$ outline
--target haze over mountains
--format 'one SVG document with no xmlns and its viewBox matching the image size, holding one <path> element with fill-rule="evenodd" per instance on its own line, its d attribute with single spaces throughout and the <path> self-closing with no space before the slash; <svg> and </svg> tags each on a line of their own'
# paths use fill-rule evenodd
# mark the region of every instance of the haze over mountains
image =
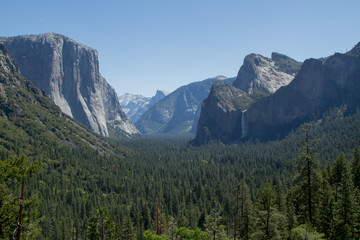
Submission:
<svg viewBox="0 0 360 240">
<path fill-rule="evenodd" d="M 334 106 L 346 105 L 348 114 L 353 113 L 358 106 L 359 98 L 357 92 L 360 87 L 356 80 L 359 74 L 359 44 L 345 54 L 338 53 L 325 59 L 308 59 L 303 64 L 283 54 L 272 53 L 271 58 L 252 53 L 246 56 L 236 78 L 228 78 L 220 76 L 189 84 L 181 87 L 169 94 L 159 90 L 153 98 L 147 98 L 140 95 L 125 94 L 119 98 L 114 90 L 100 74 L 96 50 L 75 42 L 69 38 L 59 34 L 42 34 L 7 38 L 0 38 L 0 43 L 4 44 L 10 53 L 18 63 L 21 73 L 47 94 L 63 112 L 106 137 L 132 137 L 142 135 L 169 137 L 195 137 L 195 144 L 203 144 L 214 140 L 226 143 L 235 143 L 248 139 L 259 139 L 266 140 L 282 137 L 305 121 L 312 120 L 325 111 Z"/>
<path fill-rule="evenodd" d="M 136 94 L 126 93 L 120 96 L 119 99 L 121 105 L 124 111 L 133 123 L 134 123 L 139 120 L 142 114 L 150 107 L 162 99 L 167 95 L 170 93 L 164 90 L 157 90 L 155 96 L 151 97 L 145 97 L 139 94 Z"/>
<path fill-rule="evenodd" d="M 65 113 L 104 136 L 116 137 L 123 136 L 129 137 L 139 135 L 138 131 L 122 110 L 115 91 L 100 74 L 97 51 L 74 41 L 69 38 L 59 34 L 48 33 L 48 34 L 21 36 L 10 38 L 1 38 L 0 43 L 4 44 L 19 65 L 22 74 L 39 88 L 45 92 L 60 108 Z"/>
<path fill-rule="evenodd" d="M 177 89 L 156 103 L 147 110 L 135 124 L 135 125 L 143 135 L 159 136 L 184 137 L 195 136 L 197 123 L 199 118 L 202 100 L 208 96 L 212 84 L 217 81 L 228 82 L 232 82 L 234 78 L 227 78 L 223 76 L 219 76 L 188 84 Z"/>
</svg>

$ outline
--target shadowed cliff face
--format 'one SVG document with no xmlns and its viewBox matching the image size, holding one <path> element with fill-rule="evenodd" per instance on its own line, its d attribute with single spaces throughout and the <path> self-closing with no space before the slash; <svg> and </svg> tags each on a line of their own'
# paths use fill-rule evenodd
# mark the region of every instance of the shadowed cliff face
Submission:
<svg viewBox="0 0 360 240">
<path fill-rule="evenodd" d="M 44 34 L 42 35 L 21 36 L 12 38 L 1 38 L 0 40 L 8 49 L 10 53 L 18 63 L 22 74 L 48 95 L 60 108 L 65 113 L 91 128 L 95 131 L 105 136 L 109 136 L 108 125 L 117 130 L 121 134 L 127 136 L 137 135 L 138 131 L 128 119 L 122 110 L 118 100 L 117 95 L 114 90 L 99 73 L 98 55 L 95 50 L 80 44 L 68 38 L 58 34 Z"/>
<path fill-rule="evenodd" d="M 351 114 L 360 106 L 360 95 L 358 94 L 360 90 L 360 60 L 359 55 L 354 54 L 357 50 L 358 46 L 346 54 L 336 54 L 327 58 L 325 62 L 319 60 L 313 59 L 306 60 L 296 78 L 287 86 L 280 89 L 275 94 L 252 105 L 247 112 L 247 120 L 249 124 L 249 135 L 255 138 L 266 139 L 272 138 L 278 134 L 284 135 L 293 128 L 298 126 L 306 120 L 309 120 L 311 114 L 315 113 L 319 114 L 335 106 L 340 106 L 344 104 L 347 106 L 347 112 Z"/>
<path fill-rule="evenodd" d="M 198 127 L 195 142 L 199 144 L 208 142 L 212 140 L 218 140 L 225 143 L 230 142 L 237 138 L 238 135 L 241 136 L 241 119 L 241 111 L 237 110 L 241 107 L 238 104 L 237 99 L 242 98 L 240 99 L 251 101 L 247 93 L 229 84 L 217 82 L 212 86 L 208 99 L 207 97 L 202 103 L 201 114 L 198 123 Z"/>
<path fill-rule="evenodd" d="M 239 71 L 236 79 L 232 85 L 226 84 L 214 84 L 208 97 L 203 102 L 195 140 L 195 144 L 201 144 L 213 140 L 218 140 L 225 143 L 235 142 L 248 136 L 248 131 L 247 127 L 248 123 L 246 117 L 247 113 L 246 110 L 255 102 L 274 93 L 280 88 L 287 85 L 293 80 L 295 72 L 300 68 L 300 63 L 284 55 L 273 53 L 271 59 L 255 54 L 251 54 L 245 57 L 244 62 Z"/>
<path fill-rule="evenodd" d="M 296 76 L 289 84 L 279 88 L 276 92 L 250 102 L 249 106 L 244 108 L 244 102 L 248 102 L 247 97 L 252 97 L 251 91 L 256 86 L 261 89 L 275 79 L 265 78 L 265 84 L 256 82 L 260 75 L 255 74 L 263 71 L 254 70 L 254 66 L 270 66 L 263 61 L 257 60 L 255 55 L 248 56 L 239 72 L 238 81 L 240 76 L 243 82 L 235 81 L 232 87 L 237 86 L 243 88 L 248 95 L 225 90 L 231 88 L 230 86 L 214 89 L 204 102 L 198 128 L 198 133 L 195 139 L 195 143 L 200 144 L 213 140 L 219 140 L 225 143 L 237 142 L 245 138 L 268 140 L 286 136 L 288 132 L 311 119 L 334 107 L 346 105 L 347 114 L 353 114 L 360 106 L 360 43 L 346 54 L 338 53 L 323 60 L 309 59 L 304 62 Z M 281 63 L 276 65 L 279 70 L 283 69 L 288 73 L 293 72 L 295 64 L 284 57 Z M 232 107 L 235 100 L 237 100 L 238 107 Z M 250 58 L 257 61 L 247 62 Z M 291 65 L 283 65 L 284 61 Z M 227 99 L 227 101 L 221 100 L 221 98 Z M 220 105 L 228 106 L 220 108 Z M 246 131 L 240 130 L 246 127 Z M 232 109 L 230 114 L 228 108 Z M 269 76 L 268 73 L 262 76 Z M 241 112 L 247 109 L 246 113 Z"/>
</svg>

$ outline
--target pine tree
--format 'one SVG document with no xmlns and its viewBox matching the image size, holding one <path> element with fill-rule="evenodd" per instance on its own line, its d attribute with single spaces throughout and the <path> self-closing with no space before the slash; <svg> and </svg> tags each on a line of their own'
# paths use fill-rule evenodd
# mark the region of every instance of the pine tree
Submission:
<svg viewBox="0 0 360 240">
<path fill-rule="evenodd" d="M 339 239 L 350 239 L 353 237 L 354 217 L 355 206 L 354 205 L 354 188 L 347 160 L 342 153 L 336 162 L 335 167 L 341 169 L 342 173 L 338 172 L 336 173 L 341 174 L 340 182 L 338 186 L 337 198 L 335 202 L 335 237 Z"/>
<path fill-rule="evenodd" d="M 162 204 L 160 202 L 158 197 L 156 197 L 153 211 L 153 215 L 152 224 L 157 235 L 161 235 L 165 232 L 166 222 L 166 218 L 164 214 L 164 208 Z"/>
<path fill-rule="evenodd" d="M 266 240 L 271 239 L 286 239 L 288 236 L 288 230 L 287 219 L 285 215 L 276 209 L 276 195 L 269 183 L 266 183 L 260 190 L 257 198 L 256 207 L 256 231 L 252 234 L 251 239 L 262 239 Z"/>
<path fill-rule="evenodd" d="M 330 238 L 333 234 L 334 228 L 334 202 L 335 202 L 331 186 L 329 182 L 330 181 L 328 172 L 324 170 L 322 173 L 323 177 L 322 176 L 322 181 L 321 196 L 319 208 L 319 228 L 320 232 L 324 233 L 325 238 L 330 239 Z"/>
<path fill-rule="evenodd" d="M 121 231 L 120 235 L 122 240 L 135 240 L 136 238 L 136 234 L 135 229 L 133 225 L 133 223 L 130 217 L 126 217 L 121 227 Z"/>
<path fill-rule="evenodd" d="M 243 178 L 240 183 L 237 187 L 235 194 L 235 201 L 233 209 L 233 240 L 237 239 L 238 234 L 241 239 L 249 239 L 251 231 L 252 203 L 250 197 L 250 190 Z"/>
<path fill-rule="evenodd" d="M 352 171 L 354 186 L 360 189 L 360 149 L 359 144 L 356 144 L 356 146 L 354 150 L 353 157 L 352 167 Z"/>
<path fill-rule="evenodd" d="M 314 145 L 318 142 L 316 140 L 310 141 L 309 138 L 309 126 L 310 125 L 306 124 L 303 130 L 305 133 L 305 141 L 302 142 L 303 148 L 298 157 L 298 174 L 296 178 L 295 189 L 294 193 L 297 195 L 293 199 L 297 201 L 295 205 L 295 210 L 301 224 L 309 221 L 310 225 L 314 224 L 314 219 L 316 214 L 317 206 L 319 203 L 320 194 L 320 189 L 321 183 L 319 174 L 317 168 L 317 163 L 316 156 L 318 155 L 315 151 Z"/>
<path fill-rule="evenodd" d="M 26 200 L 25 200 L 24 195 L 25 179 L 33 176 L 38 173 L 41 168 L 41 164 L 38 162 L 34 162 L 30 164 L 27 158 L 23 156 L 24 157 L 17 157 L 5 160 L 0 162 L 0 238 L 15 238 L 20 240 L 21 238 L 32 239 L 38 235 L 40 230 L 39 228 L 38 207 L 39 203 L 37 197 L 33 196 Z M 9 189 L 12 189 L 11 184 L 12 186 L 21 185 L 20 197 L 15 197 L 13 192 Z"/>
<path fill-rule="evenodd" d="M 211 210 L 210 216 L 209 214 L 206 218 L 206 222 L 205 227 L 210 239 L 215 240 L 221 240 L 226 239 L 225 227 L 222 223 L 222 221 L 221 212 L 217 203 L 215 203 L 215 207 Z"/>
<path fill-rule="evenodd" d="M 103 207 L 96 210 L 96 215 L 95 215 L 90 219 L 88 227 L 87 235 L 90 240 L 111 240 L 116 239 L 116 235 L 115 224 L 112 219 L 112 217 L 109 213 L 107 209 Z"/>
</svg>

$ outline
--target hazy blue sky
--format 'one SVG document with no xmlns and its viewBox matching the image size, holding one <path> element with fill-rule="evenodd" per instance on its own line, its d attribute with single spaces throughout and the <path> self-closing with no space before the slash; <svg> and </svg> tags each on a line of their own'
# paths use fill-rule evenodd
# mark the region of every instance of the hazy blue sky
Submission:
<svg viewBox="0 0 360 240">
<path fill-rule="evenodd" d="M 317 58 L 349 50 L 360 40 L 360 1 L 356 0 L 307 0 L 297 1 L 285 0 L 281 1 L 273 0 L 216 0 L 116 0 L 112 1 L 86 0 L 37 1 L 21 0 L 1 1 L 1 21 L 0 36 L 11 36 L 52 32 L 60 33 L 97 50 L 99 54 L 100 72 L 120 95 L 126 92 L 153 96 L 157 88 L 172 91 L 183 85 L 218 75 L 236 76 L 245 56 L 250 53 L 258 53 L 268 57 L 275 51 L 282 53 L 301 61 L 311 57 Z"/>
</svg>

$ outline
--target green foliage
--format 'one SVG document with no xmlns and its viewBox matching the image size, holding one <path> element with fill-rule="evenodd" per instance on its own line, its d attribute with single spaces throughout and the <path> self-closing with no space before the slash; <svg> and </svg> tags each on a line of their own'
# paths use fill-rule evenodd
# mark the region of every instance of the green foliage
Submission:
<svg viewBox="0 0 360 240">
<path fill-rule="evenodd" d="M 170 240 L 170 236 L 166 235 L 160 235 L 162 236 L 155 234 L 157 233 L 150 231 L 152 230 L 146 230 L 144 233 L 143 238 L 141 239 L 146 240 Z"/>
<path fill-rule="evenodd" d="M 91 240 L 103 240 L 107 239 L 111 240 L 116 239 L 115 224 L 112 219 L 112 218 L 109 214 L 108 210 L 106 208 L 102 207 L 102 208 L 96 210 L 96 215 L 91 218 L 89 222 L 87 237 Z"/>
<path fill-rule="evenodd" d="M 319 233 L 307 225 L 305 224 L 303 224 L 291 230 L 290 239 L 291 240 L 306 240 L 304 239 L 311 240 L 320 240 L 324 239 L 324 234 Z"/>
<path fill-rule="evenodd" d="M 297 199 L 296 206 L 296 213 L 299 218 L 301 223 L 305 223 L 309 221 L 312 225 L 316 218 L 317 213 L 316 211 L 320 196 L 320 181 L 321 183 L 320 175 L 318 169 L 318 163 L 316 158 L 318 154 L 315 150 L 315 144 L 318 142 L 315 140 L 309 141 L 309 125 L 306 124 L 303 130 L 305 133 L 305 141 L 302 142 L 303 148 L 299 154 L 297 166 L 298 168 L 298 174 L 296 177 L 296 186 L 294 186 L 294 194 L 296 194 L 295 198 Z"/>
<path fill-rule="evenodd" d="M 256 211 L 256 225 L 254 233 L 251 235 L 251 239 L 286 239 L 288 236 L 288 229 L 287 220 L 285 214 L 281 213 L 276 207 L 276 195 L 269 183 L 266 183 L 260 190 L 257 198 Z"/>
<path fill-rule="evenodd" d="M 321 121 L 309 125 L 309 139 L 298 154 L 304 134 L 299 130 L 292 132 L 286 139 L 264 143 L 252 141 L 230 146 L 213 143 L 198 147 L 191 146 L 187 140 L 167 139 L 150 139 L 122 140 L 119 145 L 101 137 L 62 113 L 52 102 L 21 77 L 1 74 L 0 82 L 5 94 L 0 93 L 0 159 L 4 160 L 17 155 L 26 155 L 30 161 L 36 159 L 42 162 L 43 170 L 35 177 L 26 181 L 25 193 L 26 198 L 24 219 L 34 219 L 29 226 L 35 229 L 41 219 L 41 231 L 37 239 L 84 239 L 89 233 L 89 238 L 97 239 L 106 225 L 109 233 L 103 237 L 126 239 L 168 239 L 176 237 L 200 238 L 208 234 L 209 238 L 226 239 L 235 234 L 243 239 L 270 237 L 277 238 L 287 238 L 291 232 L 303 232 L 303 227 L 297 227 L 307 220 L 309 198 L 313 209 L 313 229 L 324 234 L 325 238 L 334 238 L 341 236 L 359 238 L 360 207 L 357 177 L 359 164 L 358 151 L 352 151 L 360 133 L 360 112 L 350 115 L 345 114 L 345 108 L 335 109 L 322 117 Z M 17 222 L 18 205 L 13 209 L 9 207 L 13 202 L 13 197 L 19 193 L 18 179 L 0 185 L 2 205 L 0 214 L 10 216 L 11 221 Z M 354 153 L 350 173 L 332 164 L 340 152 L 344 152 L 345 159 L 349 159 L 350 153 Z M 307 162 L 311 165 L 310 188 L 307 184 Z M 14 231 L 14 224 L 2 224 L 3 231 Z M 159 215 L 159 235 L 154 234 L 150 229 L 156 230 L 156 215 Z M 315 156 L 311 139 L 319 139 Z M 33 195 L 39 196 L 39 207 L 34 199 Z M 311 197 L 307 196 L 308 189 L 313 189 Z M 344 211 L 349 214 L 345 225 Z M 41 217 L 35 217 L 37 208 Z M 346 210 L 343 206 L 351 206 L 350 211 Z M 11 173 L 1 173 L 3 177 Z M 265 182 L 270 183 L 263 188 Z"/>
<path fill-rule="evenodd" d="M 33 195 L 26 199 L 16 197 L 19 192 L 18 186 L 21 185 L 24 189 L 24 180 L 33 176 L 39 172 L 41 165 L 39 162 L 34 162 L 30 164 L 27 158 L 23 157 L 15 157 L 0 162 L 0 238 L 2 239 L 11 238 L 17 235 L 19 230 L 18 225 L 21 221 L 21 239 L 36 239 L 40 232 L 39 224 L 40 220 L 38 211 L 39 201 L 37 197 Z"/>
<path fill-rule="evenodd" d="M 185 240 L 208 240 L 209 238 L 208 234 L 207 233 L 202 231 L 198 228 L 194 230 L 188 229 L 184 227 L 180 227 L 180 228 L 174 230 L 174 234 L 178 239 Z"/>
</svg>

